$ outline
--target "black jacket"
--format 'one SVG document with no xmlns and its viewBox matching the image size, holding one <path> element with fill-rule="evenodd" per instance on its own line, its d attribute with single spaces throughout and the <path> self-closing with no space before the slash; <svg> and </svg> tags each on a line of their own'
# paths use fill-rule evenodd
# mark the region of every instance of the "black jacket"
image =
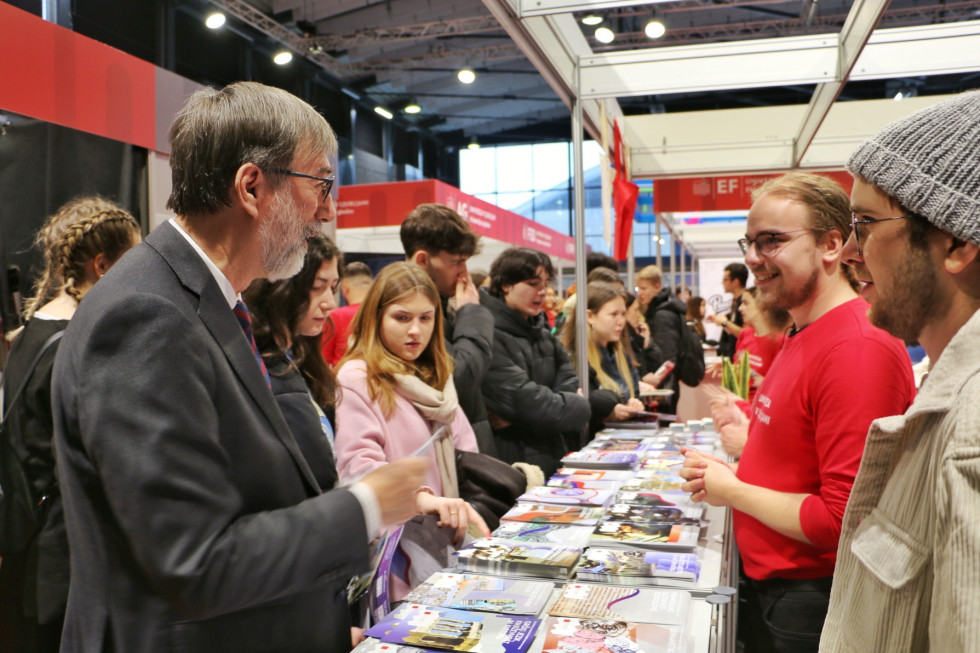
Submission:
<svg viewBox="0 0 980 653">
<path fill-rule="evenodd" d="M 646 311 L 646 319 L 650 327 L 652 339 L 660 349 L 665 360 L 669 360 L 676 363 L 679 345 L 681 327 L 686 321 L 686 306 L 669 288 L 663 288 L 652 300 Z M 673 412 L 676 407 L 680 385 L 676 372 L 672 372 L 661 387 L 674 389 L 674 395 L 665 401 L 661 401 L 659 407 L 662 412 Z"/>
<path fill-rule="evenodd" d="M 489 368 L 493 352 L 493 319 L 488 310 L 481 305 L 468 304 L 458 308 L 451 317 L 447 309 L 447 298 L 442 298 L 444 333 L 446 350 L 454 361 L 453 378 L 460 406 L 473 428 L 480 453 L 497 456 L 493 435 L 487 417 L 487 411 L 483 396 L 480 390 L 482 382 Z"/>
<path fill-rule="evenodd" d="M 483 381 L 483 392 L 487 409 L 511 424 L 494 432 L 499 457 L 508 462 L 528 462 L 540 466 L 547 477 L 557 468 L 560 458 L 578 446 L 580 435 L 590 419 L 589 401 L 577 394 L 578 379 L 571 362 L 563 347 L 542 322 L 527 320 L 499 299 L 481 291 L 481 303 L 489 309 L 494 319 L 494 353 L 490 369 Z"/>
</svg>

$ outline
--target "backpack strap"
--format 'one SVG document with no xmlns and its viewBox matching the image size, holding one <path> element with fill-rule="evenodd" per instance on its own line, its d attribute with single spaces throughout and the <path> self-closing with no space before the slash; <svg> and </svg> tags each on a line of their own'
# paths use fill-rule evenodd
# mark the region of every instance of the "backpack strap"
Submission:
<svg viewBox="0 0 980 653">
<path fill-rule="evenodd" d="M 9 402 L 9 406 L 12 408 L 17 400 L 25 389 L 35 370 L 44 354 L 63 336 L 64 332 L 63 330 L 50 336 L 45 342 L 37 353 L 28 367 L 25 376 L 17 390 Z M 0 404 L 0 412 L 4 413 L 0 421 L 0 429 L 7 419 L 7 415 Z M 0 373 L 0 388 L 2 388 L 6 369 L 4 373 Z"/>
</svg>

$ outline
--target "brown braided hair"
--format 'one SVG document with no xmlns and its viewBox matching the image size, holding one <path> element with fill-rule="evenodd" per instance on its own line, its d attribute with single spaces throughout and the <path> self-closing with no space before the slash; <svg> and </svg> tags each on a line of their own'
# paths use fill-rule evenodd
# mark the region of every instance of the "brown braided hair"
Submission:
<svg viewBox="0 0 980 653">
<path fill-rule="evenodd" d="M 84 280 L 84 265 L 99 253 L 103 254 L 110 262 L 114 262 L 133 245 L 134 237 L 140 234 L 139 225 L 129 213 L 119 208 L 98 211 L 64 228 L 58 242 L 58 250 L 59 256 L 56 269 L 64 280 L 64 290 L 77 301 L 81 301 L 83 294 L 79 288 L 80 282 Z"/>
<path fill-rule="evenodd" d="M 109 200 L 94 195 L 74 198 L 63 205 L 48 219 L 35 236 L 34 245 L 41 252 L 43 259 L 43 269 L 34 282 L 35 294 L 24 301 L 23 316 L 25 322 L 31 319 L 38 308 L 53 299 L 65 283 L 58 269 L 60 258 L 59 241 L 64 229 L 69 225 L 100 211 L 123 210 L 120 206 Z"/>
</svg>

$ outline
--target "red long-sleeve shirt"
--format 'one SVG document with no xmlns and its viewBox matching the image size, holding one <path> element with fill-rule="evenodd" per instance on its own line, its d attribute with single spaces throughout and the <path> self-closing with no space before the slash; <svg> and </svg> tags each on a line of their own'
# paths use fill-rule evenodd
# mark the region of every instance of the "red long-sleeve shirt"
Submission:
<svg viewBox="0 0 980 653">
<path fill-rule="evenodd" d="M 859 466 L 870 422 L 879 417 L 903 413 L 913 400 L 915 389 L 910 360 L 901 342 L 867 322 L 867 303 L 860 297 L 835 308 L 794 335 L 788 337 L 765 378 L 754 401 L 748 439 L 736 474 L 741 481 L 782 492 L 810 494 L 799 509 L 802 529 L 812 545 L 784 536 L 744 513 L 734 511 L 734 531 L 746 574 L 752 579 L 825 577 L 833 574 L 843 514 Z"/>
</svg>

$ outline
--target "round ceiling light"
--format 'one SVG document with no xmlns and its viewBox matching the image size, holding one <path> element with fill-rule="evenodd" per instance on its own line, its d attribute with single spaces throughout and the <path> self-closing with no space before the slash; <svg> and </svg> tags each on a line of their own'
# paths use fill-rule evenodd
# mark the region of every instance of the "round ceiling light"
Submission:
<svg viewBox="0 0 980 653">
<path fill-rule="evenodd" d="M 595 13 L 591 13 L 582 18 L 581 22 L 585 25 L 590 26 L 594 26 L 599 24 L 603 21 L 602 17 Z"/>
<path fill-rule="evenodd" d="M 476 78 L 476 74 L 472 69 L 468 68 L 463 68 L 457 72 L 457 77 L 459 81 L 465 84 L 470 84 L 474 82 Z"/>
<path fill-rule="evenodd" d="M 644 31 L 647 37 L 651 39 L 660 39 L 666 32 L 666 26 L 660 20 L 652 19 L 645 26 Z"/>
<path fill-rule="evenodd" d="M 601 43 L 606 44 L 612 43 L 615 38 L 615 33 L 608 26 L 601 26 L 595 30 L 594 34 L 595 38 Z"/>
<path fill-rule="evenodd" d="M 209 14 L 205 20 L 205 24 L 209 29 L 216 30 L 222 27 L 226 22 L 226 18 L 225 14 L 216 11 Z"/>
<path fill-rule="evenodd" d="M 415 102 L 411 102 L 404 107 L 404 112 L 408 114 L 416 114 L 420 113 L 422 109 L 420 105 Z"/>
<path fill-rule="evenodd" d="M 291 62 L 293 58 L 293 56 L 291 52 L 287 50 L 283 50 L 276 53 L 273 58 L 274 63 L 278 65 L 285 65 Z"/>
</svg>

